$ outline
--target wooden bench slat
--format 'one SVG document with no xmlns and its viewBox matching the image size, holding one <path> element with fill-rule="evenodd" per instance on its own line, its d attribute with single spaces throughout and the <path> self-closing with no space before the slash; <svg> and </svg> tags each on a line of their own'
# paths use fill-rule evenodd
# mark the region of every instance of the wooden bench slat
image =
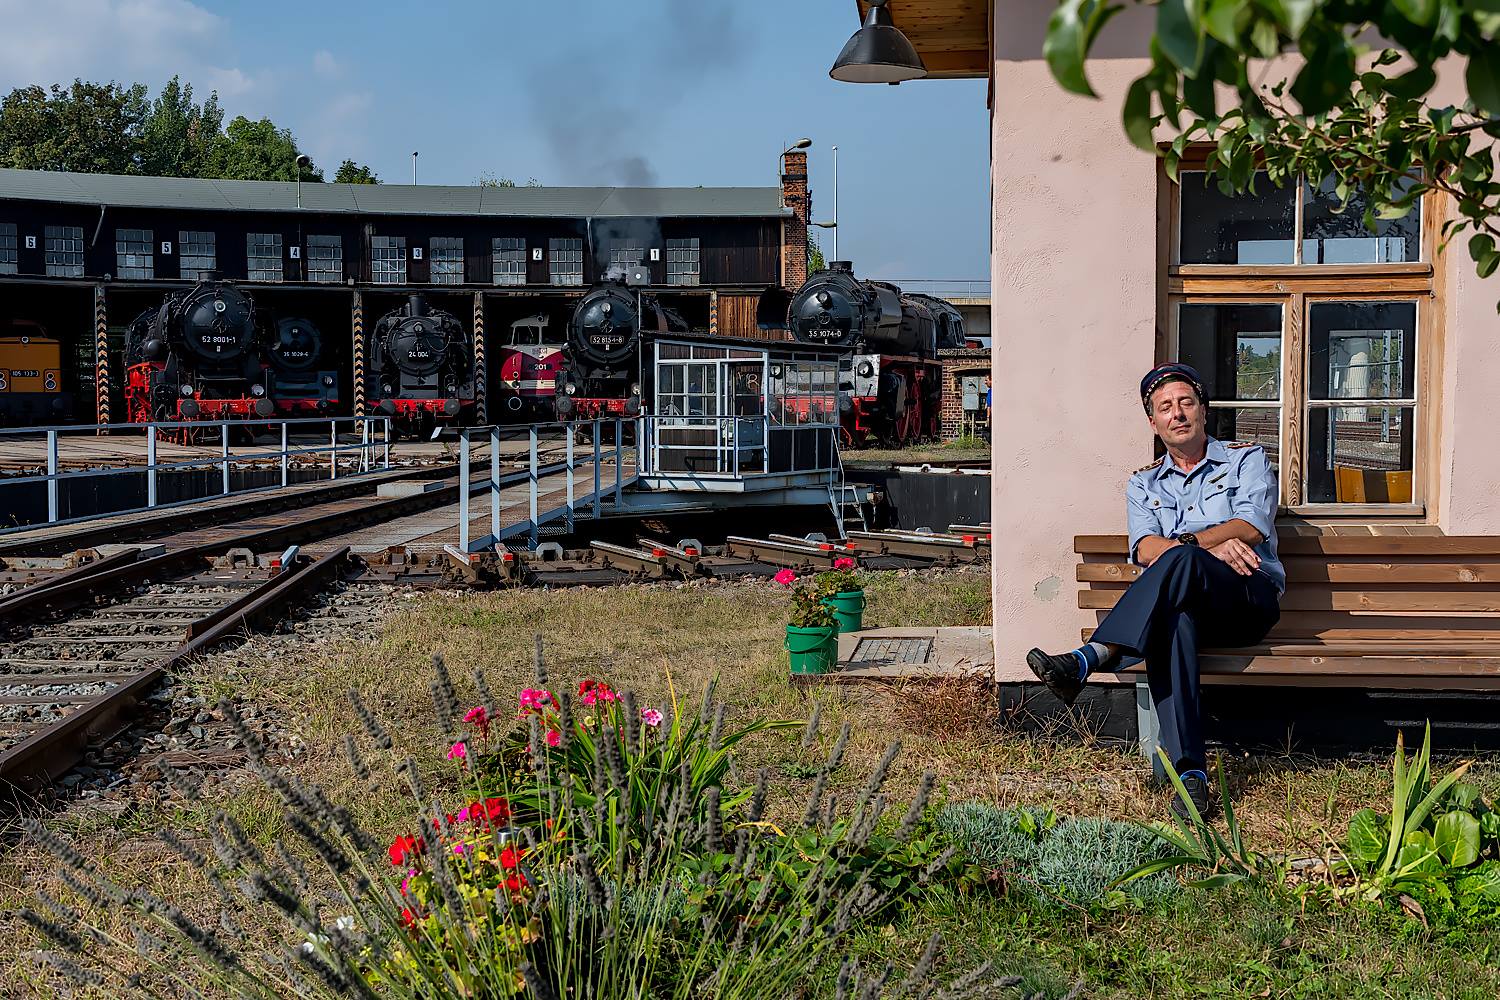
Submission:
<svg viewBox="0 0 1500 1000">
<path fill-rule="evenodd" d="M 1282 557 L 1305 555 L 1317 556 L 1344 555 L 1417 557 L 1424 556 L 1500 556 L 1500 536 L 1356 535 L 1327 535 L 1313 536 L 1291 535 L 1281 531 L 1278 538 L 1278 554 Z M 1074 540 L 1074 552 L 1081 554 L 1125 556 L 1128 538 L 1123 535 L 1079 535 Z"/>
<path fill-rule="evenodd" d="M 1331 563 L 1320 560 L 1295 559 L 1285 562 L 1288 584 L 1318 583 L 1351 584 L 1379 583 L 1386 584 L 1500 584 L 1500 562 L 1431 563 L 1427 562 L 1405 562 Z M 1092 562 L 1076 564 L 1076 580 L 1085 583 L 1129 583 L 1140 576 L 1142 568 L 1126 562 Z"/>
<path fill-rule="evenodd" d="M 1470 612 L 1500 615 L 1500 590 L 1428 591 L 1392 591 L 1338 590 L 1325 586 L 1307 585 L 1290 588 L 1281 600 L 1282 613 L 1300 611 L 1362 611 L 1382 613 L 1403 612 L 1436 613 Z M 1080 608 L 1097 610 L 1112 609 L 1125 590 L 1119 588 L 1079 591 L 1078 602 Z"/>
<path fill-rule="evenodd" d="M 1486 647 L 1491 643 L 1500 643 L 1500 629 L 1492 618 L 1461 619 L 1456 627 L 1449 619 L 1419 617 L 1405 618 L 1310 613 L 1294 614 L 1275 625 L 1264 641 L 1272 643 L 1285 643 L 1314 641 L 1330 643 L 1363 642 L 1386 644 L 1445 642 L 1458 642 Z M 1081 630 L 1082 641 L 1088 641 L 1096 629 L 1088 627 Z M 1400 625 L 1372 626 L 1366 622 L 1398 622 Z"/>
</svg>

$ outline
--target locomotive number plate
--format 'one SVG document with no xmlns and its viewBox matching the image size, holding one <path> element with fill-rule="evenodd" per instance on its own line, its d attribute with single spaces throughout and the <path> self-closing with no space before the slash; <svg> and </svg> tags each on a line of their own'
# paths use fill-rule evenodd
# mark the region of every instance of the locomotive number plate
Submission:
<svg viewBox="0 0 1500 1000">
<path fill-rule="evenodd" d="M 9 371 L 12 378 L 38 378 L 41 374 L 39 370 L 13 370 Z"/>
</svg>

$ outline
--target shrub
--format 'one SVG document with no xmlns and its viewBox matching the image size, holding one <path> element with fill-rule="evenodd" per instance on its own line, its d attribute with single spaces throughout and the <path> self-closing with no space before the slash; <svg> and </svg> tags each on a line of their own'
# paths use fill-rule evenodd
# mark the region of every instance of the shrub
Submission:
<svg viewBox="0 0 1500 1000">
<path fill-rule="evenodd" d="M 1058 819 L 1051 810 L 1030 808 L 1002 809 L 983 802 L 954 803 L 938 813 L 935 826 L 955 842 L 963 844 L 968 861 L 992 872 L 1004 889 L 1014 888 L 1036 898 L 1055 902 L 1060 900 L 1088 907 L 1116 905 L 1126 895 L 1141 903 L 1151 903 L 1170 897 L 1177 889 L 1171 876 L 1157 875 L 1131 882 L 1122 893 L 1115 885 L 1136 867 L 1166 856 L 1165 846 L 1151 832 L 1131 824 L 1100 818 Z"/>
<path fill-rule="evenodd" d="M 792 627 L 807 628 L 834 628 L 838 624 L 833 609 L 823 603 L 821 594 L 815 588 L 802 584 L 795 586 L 792 596 L 792 611 L 789 623 Z"/>
</svg>

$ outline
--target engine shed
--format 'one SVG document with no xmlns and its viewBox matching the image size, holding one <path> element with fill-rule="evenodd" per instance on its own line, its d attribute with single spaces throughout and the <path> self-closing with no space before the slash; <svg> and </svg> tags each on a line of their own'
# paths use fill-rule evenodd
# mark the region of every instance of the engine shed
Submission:
<svg viewBox="0 0 1500 1000">
<path fill-rule="evenodd" d="M 559 330 L 581 291 L 618 268 L 642 268 L 650 275 L 647 288 L 684 317 L 694 332 L 742 338 L 767 337 L 756 323 L 756 303 L 768 287 L 797 287 L 807 275 L 807 154 L 793 150 L 784 157 L 780 185 L 736 188 L 474 187 L 233 181 L 0 170 L 0 333 L 37 324 L 61 344 L 62 390 L 78 399 L 72 417 L 101 424 L 126 418 L 122 397 L 124 329 L 137 316 L 207 275 L 236 282 L 269 317 L 302 319 L 321 331 L 330 368 L 339 371 L 338 412 L 362 415 L 370 410 L 369 336 L 380 317 L 417 292 L 462 320 L 472 333 L 481 422 L 499 371 L 489 361 L 518 324 L 542 322 Z"/>
</svg>

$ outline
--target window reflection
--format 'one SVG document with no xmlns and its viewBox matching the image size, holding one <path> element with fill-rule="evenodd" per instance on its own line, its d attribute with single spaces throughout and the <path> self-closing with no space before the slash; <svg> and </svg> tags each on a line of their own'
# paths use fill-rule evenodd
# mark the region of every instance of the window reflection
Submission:
<svg viewBox="0 0 1500 1000">
<path fill-rule="evenodd" d="M 1324 264 L 1383 263 L 1420 260 L 1420 206 L 1416 205 L 1400 219 L 1377 220 L 1373 233 L 1364 225 L 1364 214 L 1369 200 L 1363 192 L 1355 191 L 1343 212 L 1338 212 L 1340 200 L 1336 192 L 1336 179 L 1330 178 L 1316 188 L 1304 182 L 1304 217 L 1303 264 Z"/>
<path fill-rule="evenodd" d="M 1263 171 L 1254 176 L 1254 192 L 1228 196 L 1219 190 L 1217 182 L 1201 171 L 1183 171 L 1180 175 L 1180 259 L 1182 264 L 1291 264 L 1295 262 L 1295 187 L 1276 188 Z"/>
</svg>

